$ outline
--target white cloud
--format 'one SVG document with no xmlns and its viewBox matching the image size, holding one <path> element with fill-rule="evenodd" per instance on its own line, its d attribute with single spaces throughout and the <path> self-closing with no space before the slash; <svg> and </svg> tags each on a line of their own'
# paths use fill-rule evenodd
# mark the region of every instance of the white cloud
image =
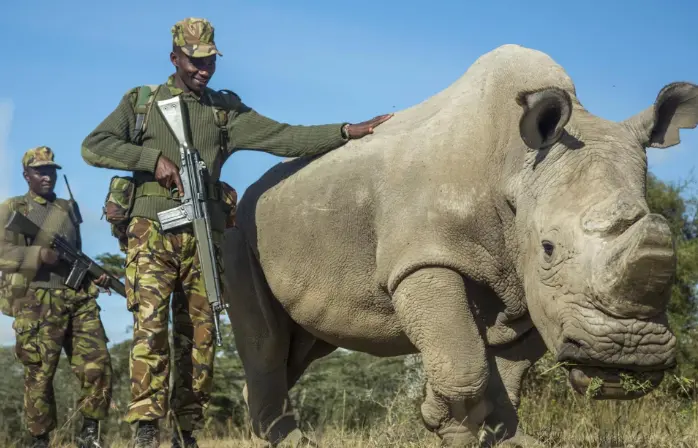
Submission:
<svg viewBox="0 0 698 448">
<path fill-rule="evenodd" d="M 6 167 L 10 166 L 10 152 L 8 140 L 13 119 L 14 108 L 14 104 L 12 100 L 7 98 L 0 98 L 0 167 Z M 11 191 L 12 175 L 11 170 L 3 169 L 0 178 L 0 198 L 4 199 L 9 196 Z"/>
</svg>

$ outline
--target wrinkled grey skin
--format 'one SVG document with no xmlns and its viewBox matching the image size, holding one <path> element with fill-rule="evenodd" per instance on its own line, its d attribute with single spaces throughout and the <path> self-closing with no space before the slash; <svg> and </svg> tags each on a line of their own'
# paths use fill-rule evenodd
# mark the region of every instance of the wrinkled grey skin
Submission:
<svg viewBox="0 0 698 448">
<path fill-rule="evenodd" d="M 238 228 L 227 234 L 224 252 L 229 314 L 247 379 L 246 396 L 255 433 L 274 444 L 284 440 L 294 442 L 303 437 L 287 407 L 288 392 L 312 361 L 342 347 L 385 357 L 421 352 L 427 380 L 426 395 L 421 409 L 425 425 L 450 446 L 471 446 L 481 425 L 503 424 L 499 436 L 515 445 L 529 439 L 519 430 L 516 413 L 522 379 L 529 366 L 549 349 L 560 360 L 578 364 L 570 369 L 570 384 L 582 393 L 592 375 L 608 381 L 597 398 L 633 398 L 642 394 L 625 395 L 617 382 L 617 371 L 650 372 L 654 386 L 674 363 L 676 341 L 668 327 L 665 312 L 676 264 L 672 238 L 664 218 L 649 213 L 645 199 L 646 147 L 663 148 L 679 144 L 679 128 L 694 128 L 698 119 L 698 86 L 681 82 L 664 87 L 649 108 L 624 122 L 611 122 L 590 114 L 578 101 L 572 81 L 552 59 L 537 51 L 509 44 L 484 55 L 453 85 L 423 103 L 398 113 L 369 136 L 312 160 L 295 159 L 275 166 L 246 191 L 238 207 Z"/>
</svg>

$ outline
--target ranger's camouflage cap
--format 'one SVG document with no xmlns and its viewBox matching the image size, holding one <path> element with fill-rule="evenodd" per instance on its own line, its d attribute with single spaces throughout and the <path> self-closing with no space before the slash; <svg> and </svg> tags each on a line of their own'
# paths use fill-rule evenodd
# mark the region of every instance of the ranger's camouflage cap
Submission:
<svg viewBox="0 0 698 448">
<path fill-rule="evenodd" d="M 54 162 L 54 152 L 47 146 L 38 146 L 27 151 L 22 158 L 22 164 L 25 168 L 28 167 L 53 166 L 58 169 L 61 169 L 61 166 Z"/>
<path fill-rule="evenodd" d="M 196 58 L 209 56 L 215 54 L 222 56 L 215 45 L 214 38 L 214 27 L 207 19 L 190 17 L 177 22 L 171 29 L 173 36 L 173 44 L 181 48 L 183 53 L 190 57 Z"/>
</svg>

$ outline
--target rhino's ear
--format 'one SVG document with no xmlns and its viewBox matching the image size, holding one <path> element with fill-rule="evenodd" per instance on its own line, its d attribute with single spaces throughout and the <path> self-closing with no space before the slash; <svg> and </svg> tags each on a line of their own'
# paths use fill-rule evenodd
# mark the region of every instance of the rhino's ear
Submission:
<svg viewBox="0 0 698 448">
<path fill-rule="evenodd" d="M 521 138 L 528 147 L 535 150 L 541 149 L 555 144 L 563 135 L 563 128 L 569 121 L 572 111 L 572 102 L 568 92 L 559 88 L 554 87 L 536 91 L 520 93 L 517 97 L 517 102 L 523 109 L 522 115 L 519 124 Z"/>
<path fill-rule="evenodd" d="M 692 83 L 676 82 L 667 85 L 660 91 L 653 106 L 622 122 L 635 133 L 644 147 L 665 148 L 680 144 L 679 128 L 695 128 L 698 123 L 698 86 Z"/>
</svg>

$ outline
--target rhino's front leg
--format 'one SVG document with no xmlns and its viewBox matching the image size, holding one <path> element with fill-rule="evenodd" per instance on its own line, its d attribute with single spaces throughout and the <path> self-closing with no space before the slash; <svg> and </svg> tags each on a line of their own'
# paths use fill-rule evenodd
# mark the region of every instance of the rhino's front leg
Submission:
<svg viewBox="0 0 698 448">
<path fill-rule="evenodd" d="M 426 427 L 440 436 L 446 446 L 470 446 L 477 441 L 478 431 L 492 405 L 486 401 L 484 395 L 488 382 L 489 370 L 484 341 L 476 323 L 466 292 L 464 281 L 459 273 L 445 268 L 425 268 L 417 271 L 401 281 L 393 296 L 394 306 L 404 332 L 421 353 L 427 382 L 427 392 L 421 411 Z"/>
<path fill-rule="evenodd" d="M 525 376 L 532 365 L 544 355 L 546 348 L 544 342 L 535 328 L 524 335 L 521 339 L 507 345 L 499 347 L 490 347 L 488 351 L 493 359 L 490 361 L 491 371 L 486 394 L 493 404 L 493 410 L 487 417 L 485 423 L 488 428 L 485 445 L 489 446 L 496 442 L 497 446 L 534 448 L 544 446 L 537 441 L 524 433 L 519 425 L 518 410 L 522 385 Z"/>
</svg>

